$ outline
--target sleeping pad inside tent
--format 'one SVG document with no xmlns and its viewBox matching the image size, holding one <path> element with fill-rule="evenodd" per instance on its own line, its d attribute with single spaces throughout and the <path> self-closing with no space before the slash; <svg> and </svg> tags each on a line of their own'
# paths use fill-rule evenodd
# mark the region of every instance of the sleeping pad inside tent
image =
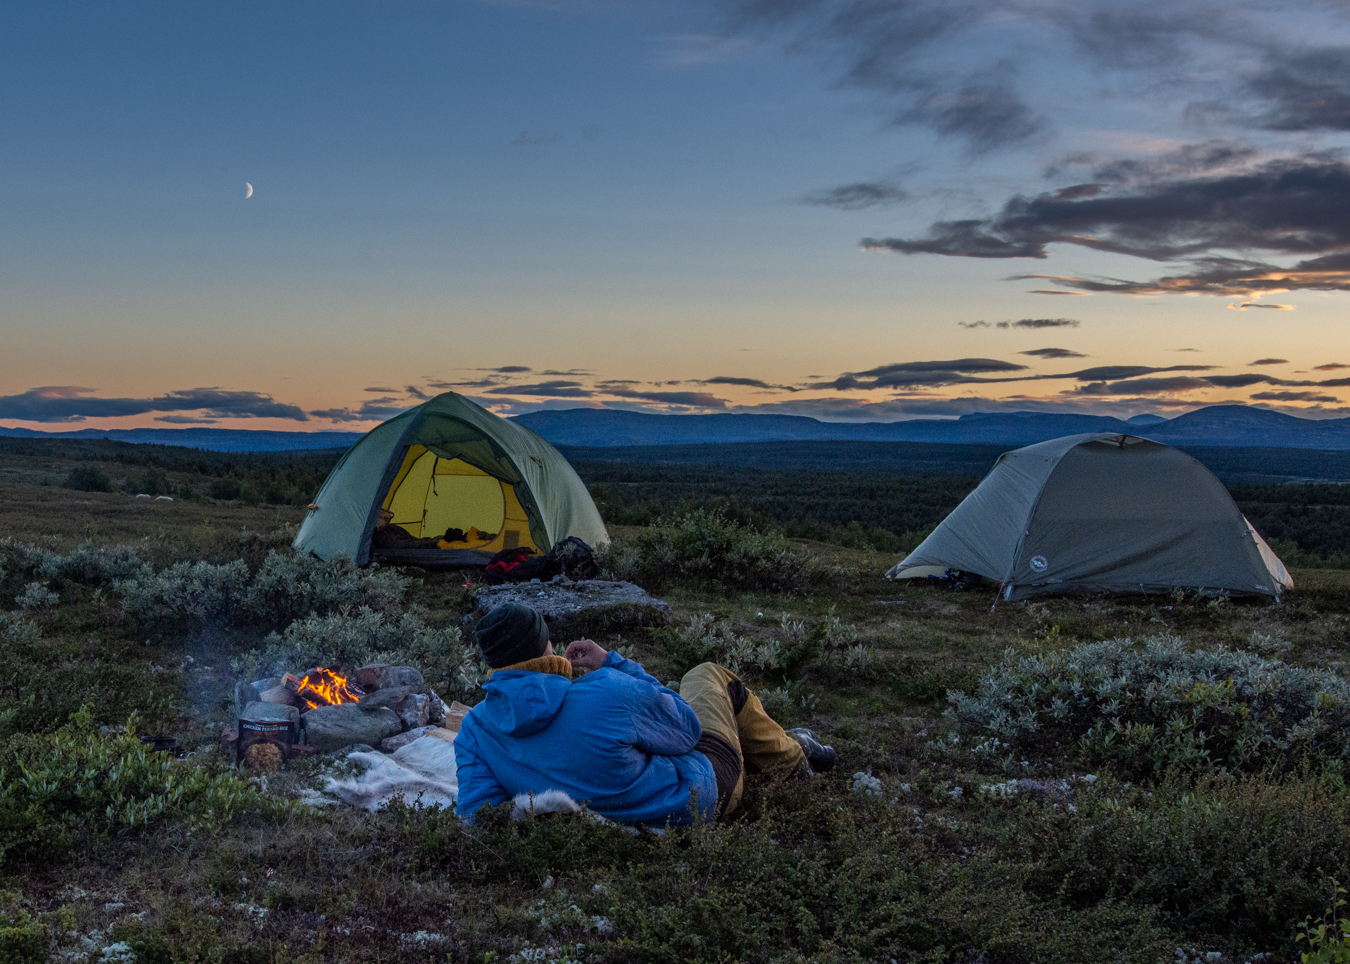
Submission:
<svg viewBox="0 0 1350 964">
<path fill-rule="evenodd" d="M 498 551 L 525 546 L 544 553 L 560 540 L 574 535 L 595 548 L 609 541 L 604 525 L 583 483 L 559 452 L 535 432 L 495 415 L 456 393 L 445 393 L 382 424 L 360 439 L 335 467 L 318 494 L 293 545 L 323 558 L 346 554 L 361 565 L 371 561 L 445 567 L 486 564 Z"/>
</svg>

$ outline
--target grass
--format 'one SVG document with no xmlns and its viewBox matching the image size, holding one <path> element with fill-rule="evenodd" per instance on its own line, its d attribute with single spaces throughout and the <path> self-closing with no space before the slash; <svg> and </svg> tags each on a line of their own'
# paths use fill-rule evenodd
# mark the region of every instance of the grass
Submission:
<svg viewBox="0 0 1350 964">
<path fill-rule="evenodd" d="M 375 814 L 286 803 L 345 764 L 313 759 L 251 783 L 228 818 L 142 803 L 157 787 L 225 785 L 226 763 L 211 746 L 226 717 L 237 662 L 287 627 L 223 621 L 142 633 L 111 587 L 50 579 L 57 599 L 7 619 L 0 659 L 0 767 L 10 788 L 64 727 L 77 726 L 81 760 L 98 756 L 99 727 L 119 728 L 134 710 L 140 733 L 174 734 L 195 755 L 149 775 L 117 805 L 155 811 L 153 821 L 72 820 L 0 806 L 0 839 L 37 842 L 11 848 L 0 868 L 0 960 L 274 961 L 1095 961 L 1220 960 L 1296 960 L 1297 925 L 1324 910 L 1327 877 L 1345 878 L 1350 856 L 1350 797 L 1341 767 L 1312 759 L 1249 775 L 1166 765 L 1116 773 L 1110 759 L 1044 755 L 1023 766 L 976 752 L 947 713 L 949 688 L 973 693 L 989 667 L 1122 637 L 1179 636 L 1191 650 L 1238 649 L 1298 667 L 1345 676 L 1350 615 L 1350 571 L 1295 570 L 1299 591 L 1283 604 L 1162 597 L 1074 597 L 997 605 L 986 592 L 950 593 L 935 584 L 885 582 L 894 554 L 793 539 L 787 547 L 829 578 L 788 584 L 793 591 L 757 591 L 754 579 L 676 579 L 665 592 L 674 612 L 665 626 L 595 625 L 600 643 L 627 647 L 659 678 L 676 676 L 706 639 L 742 660 L 752 684 L 783 722 L 812 726 L 839 749 L 839 769 L 808 784 L 750 780 L 742 816 L 726 824 L 640 837 L 562 816 L 512 823 L 503 812 L 485 815 L 472 831 L 442 812 L 395 808 Z M 26 585 L 14 544 L 68 552 L 81 543 L 133 545 L 152 566 L 243 560 L 253 578 L 292 537 L 303 509 L 134 499 L 126 493 L 82 493 L 44 485 L 0 463 L 0 569 L 0 611 L 13 612 Z M 414 612 L 416 625 L 447 634 L 473 605 L 462 573 L 416 573 L 389 618 Z M 876 777 L 880 794 L 854 789 L 856 771 Z M 418 658 L 455 649 L 447 635 Z M 620 539 L 646 535 L 647 529 L 613 527 Z M 78 799 L 101 800 L 102 782 Z M 59 481 L 71 466 L 45 465 Z"/>
</svg>

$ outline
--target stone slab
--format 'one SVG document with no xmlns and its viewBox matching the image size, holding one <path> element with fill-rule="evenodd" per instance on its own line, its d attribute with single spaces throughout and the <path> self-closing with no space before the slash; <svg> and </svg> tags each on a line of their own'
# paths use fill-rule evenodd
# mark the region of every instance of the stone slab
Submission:
<svg viewBox="0 0 1350 964">
<path fill-rule="evenodd" d="M 368 710 L 361 709 L 360 704 L 344 704 L 337 706 L 319 707 L 305 714 L 304 719 L 307 743 L 321 752 L 330 752 L 355 743 L 378 746 L 383 739 L 402 732 L 404 726 L 396 713 L 385 707 Z"/>
<path fill-rule="evenodd" d="M 558 649 L 571 640 L 588 634 L 622 631 L 664 623 L 670 611 L 668 603 L 650 596 L 645 590 L 629 582 L 602 580 L 570 580 L 560 576 L 547 583 L 523 583 L 484 587 L 473 593 L 478 611 L 466 622 L 467 636 L 472 639 L 472 628 L 477 619 L 503 603 L 514 602 L 527 606 L 541 613 L 549 627 L 551 640 Z"/>
</svg>

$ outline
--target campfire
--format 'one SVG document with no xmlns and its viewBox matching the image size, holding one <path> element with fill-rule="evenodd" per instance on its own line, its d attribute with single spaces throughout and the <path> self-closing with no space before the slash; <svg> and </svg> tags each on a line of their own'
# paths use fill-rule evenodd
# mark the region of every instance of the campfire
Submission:
<svg viewBox="0 0 1350 964">
<path fill-rule="evenodd" d="M 332 706 L 358 702 L 364 694 L 351 680 L 328 668 L 316 667 L 300 677 L 287 673 L 284 678 L 284 684 L 287 690 L 305 703 L 307 709 L 315 709 L 321 706 Z"/>
</svg>

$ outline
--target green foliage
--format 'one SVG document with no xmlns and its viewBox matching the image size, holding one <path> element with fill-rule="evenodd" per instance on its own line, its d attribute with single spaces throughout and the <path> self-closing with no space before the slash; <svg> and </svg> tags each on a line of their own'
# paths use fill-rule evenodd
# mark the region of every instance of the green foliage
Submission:
<svg viewBox="0 0 1350 964">
<path fill-rule="evenodd" d="M 973 694 L 950 693 L 951 713 L 962 733 L 979 736 L 981 749 L 990 754 L 1053 756 L 1068 764 L 1108 766 L 1143 779 L 1174 769 L 1282 773 L 1298 768 L 1306 758 L 1316 764 L 1350 757 L 1350 684 L 1336 674 L 1299 668 L 1242 651 L 1218 650 L 1190 651 L 1175 637 L 1157 636 L 1137 645 L 1125 638 L 1006 660 L 982 676 Z"/>
<path fill-rule="evenodd" d="M 140 827 L 170 816 L 210 829 L 231 819 L 236 813 L 261 801 L 257 794 L 233 772 L 214 773 L 193 764 L 175 762 L 168 754 L 153 751 L 135 737 L 134 717 L 121 735 L 106 735 L 95 729 L 88 709 L 73 714 L 68 724 L 52 734 L 11 743 L 0 773 L 0 861 L 41 851 L 45 859 L 61 855 L 79 833 L 103 834 Z"/>
<path fill-rule="evenodd" d="M 85 464 L 79 464 L 70 470 L 62 484 L 66 488 L 91 492 L 113 492 L 113 482 L 106 473 L 95 465 Z"/>
<path fill-rule="evenodd" d="M 475 692 L 487 676 L 475 646 L 465 642 L 457 626 L 438 630 L 428 625 L 425 611 L 415 606 L 397 617 L 362 606 L 354 612 L 312 614 L 289 625 L 283 634 L 271 633 L 264 641 L 264 647 L 232 662 L 234 670 L 244 677 L 257 678 L 285 670 L 316 665 L 355 667 L 374 662 L 411 666 L 419 670 L 427 682 L 443 695 Z"/>
<path fill-rule="evenodd" d="M 18 905 L 20 894 L 8 891 L 0 891 L 0 964 L 45 964 L 50 958 L 47 928 L 43 922 L 33 918 L 29 912 Z"/>
<path fill-rule="evenodd" d="M 1305 942 L 1309 950 L 1301 955 L 1302 964 L 1350 964 L 1350 921 L 1340 909 L 1347 904 L 1343 896 L 1347 892 L 1334 877 L 1328 880 L 1332 905 L 1325 909 L 1321 918 L 1314 923 L 1312 916 L 1306 917 L 1295 942 Z"/>
<path fill-rule="evenodd" d="M 803 593 L 822 586 L 830 574 L 816 557 L 791 547 L 781 534 L 757 532 L 714 512 L 695 510 L 664 521 L 630 539 L 614 543 L 600 554 L 600 564 L 612 577 L 635 582 L 656 593 L 676 583 L 715 585 L 736 589 Z"/>
<path fill-rule="evenodd" d="M 325 561 L 293 552 L 270 551 L 258 572 L 252 575 L 242 559 L 222 564 L 180 562 L 157 572 L 147 564 L 128 579 L 118 580 L 114 588 L 122 598 L 124 613 L 135 627 L 229 625 L 258 625 L 280 627 L 311 613 L 325 614 L 364 607 L 380 613 L 396 611 L 409 583 L 394 570 L 360 569 L 343 557 Z"/>
</svg>

